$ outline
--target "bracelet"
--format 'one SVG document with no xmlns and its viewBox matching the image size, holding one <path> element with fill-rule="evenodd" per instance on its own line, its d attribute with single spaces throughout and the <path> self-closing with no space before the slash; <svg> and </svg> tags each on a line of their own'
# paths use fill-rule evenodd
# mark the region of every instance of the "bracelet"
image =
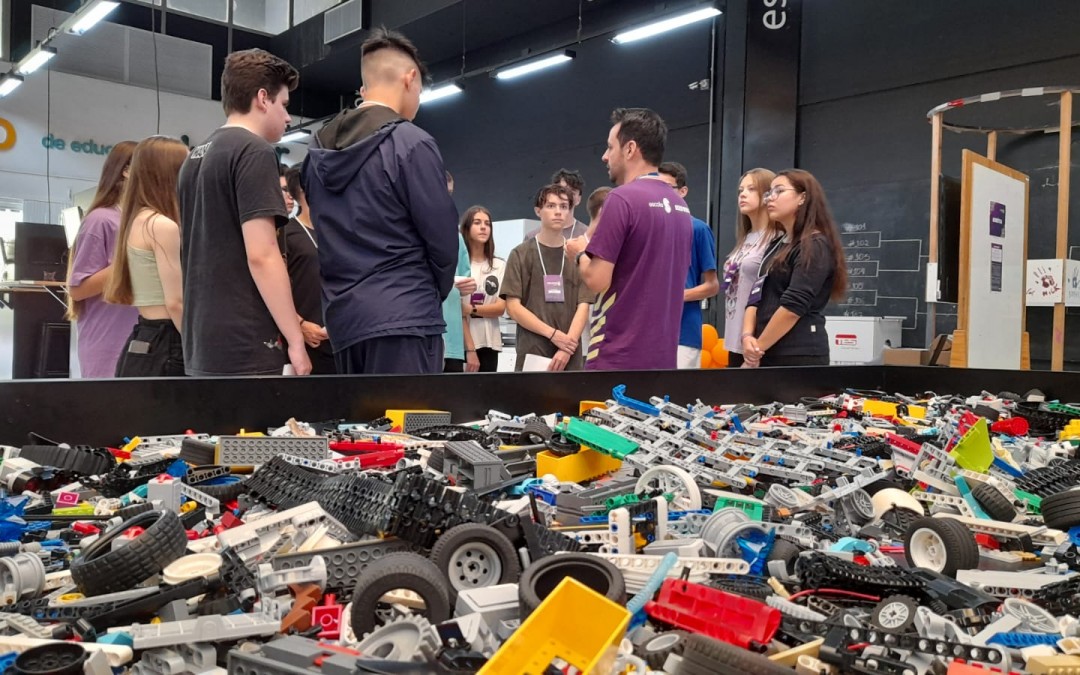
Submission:
<svg viewBox="0 0 1080 675">
<path fill-rule="evenodd" d="M 557 333 L 558 331 L 557 327 L 556 329 L 553 330 L 553 332 L 549 338 L 549 341 L 553 339 Z"/>
<path fill-rule="evenodd" d="M 575 258 L 575 264 L 576 266 L 580 266 L 580 261 L 582 257 L 587 255 L 586 251 L 582 251 L 577 254 Z"/>
</svg>

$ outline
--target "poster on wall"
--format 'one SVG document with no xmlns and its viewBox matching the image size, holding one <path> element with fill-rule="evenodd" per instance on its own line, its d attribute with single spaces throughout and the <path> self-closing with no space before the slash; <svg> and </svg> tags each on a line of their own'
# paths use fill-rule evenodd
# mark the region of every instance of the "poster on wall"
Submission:
<svg viewBox="0 0 1080 675">
<path fill-rule="evenodd" d="M 1026 290 L 1026 305 L 1031 306 L 1051 306 L 1064 300 L 1065 279 L 1062 259 L 1034 259 L 1027 262 Z"/>
<path fill-rule="evenodd" d="M 990 209 L 990 224 L 989 231 L 991 237 L 1005 237 L 1005 223 L 1006 209 L 1005 205 L 991 200 Z"/>
<path fill-rule="evenodd" d="M 995 243 L 991 243 L 990 266 L 990 292 L 1002 292 L 1002 282 L 1004 253 L 1002 244 Z"/>
</svg>

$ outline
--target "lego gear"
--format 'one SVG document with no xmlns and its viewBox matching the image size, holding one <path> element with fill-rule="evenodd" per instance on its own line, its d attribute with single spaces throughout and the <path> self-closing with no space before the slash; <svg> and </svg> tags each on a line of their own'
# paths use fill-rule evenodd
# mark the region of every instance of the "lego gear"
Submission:
<svg viewBox="0 0 1080 675">
<path fill-rule="evenodd" d="M 606 560 L 586 554 L 576 553 L 548 556 L 534 562 L 526 568 L 518 583 L 519 601 L 522 621 L 535 610 L 565 577 L 571 577 L 618 604 L 624 605 L 626 601 L 626 590 L 624 578 L 618 568 Z"/>
<path fill-rule="evenodd" d="M 439 641 L 431 623 L 427 619 L 417 616 L 402 616 L 379 627 L 364 636 L 354 648 L 366 657 L 394 661 L 427 663 L 434 658 L 439 648 Z"/>
<path fill-rule="evenodd" d="M 491 586 L 499 584 L 516 582 L 521 573 L 518 555 L 511 541 L 499 531 L 490 526 L 474 523 L 465 523 L 449 529 L 436 540 L 431 552 L 431 559 L 448 579 L 454 591 Z"/>
<path fill-rule="evenodd" d="M 166 566 L 184 554 L 188 541 L 178 516 L 170 511 L 150 511 L 136 516 L 105 533 L 72 561 L 70 568 L 73 581 L 85 595 L 92 596 L 126 590 L 161 572 Z M 146 527 L 142 534 L 120 548 L 112 550 L 112 541 L 132 527 Z"/>
<path fill-rule="evenodd" d="M 1046 525 L 1054 529 L 1067 530 L 1080 524 L 1080 490 L 1067 490 L 1044 498 L 1040 508 Z"/>
<path fill-rule="evenodd" d="M 972 488 L 972 496 L 982 508 L 992 519 L 1007 522 L 1013 521 L 1017 513 L 1010 499 L 997 488 L 989 483 L 979 483 Z"/>
<path fill-rule="evenodd" d="M 634 490 L 635 494 L 650 493 L 658 490 L 663 493 L 673 493 L 674 498 L 670 501 L 672 510 L 689 511 L 700 509 L 702 505 L 700 489 L 691 475 L 686 471 L 676 466 L 670 465 L 658 465 L 647 470 L 639 477 Z"/>
<path fill-rule="evenodd" d="M 905 632 L 914 625 L 916 611 L 918 604 L 913 598 L 902 595 L 893 595 L 885 598 L 876 605 L 871 614 L 871 620 L 874 625 L 884 630 L 892 632 Z"/>
<path fill-rule="evenodd" d="M 679 629 L 661 633 L 649 639 L 635 650 L 638 655 L 645 660 L 649 667 L 660 671 L 670 654 L 682 654 L 684 641 L 688 633 Z"/>
<path fill-rule="evenodd" d="M 677 675 L 714 675 L 719 672 L 728 675 L 790 675 L 791 669 L 778 664 L 763 656 L 724 642 L 699 634 L 691 634 L 684 639 L 682 659 Z"/>
<path fill-rule="evenodd" d="M 923 517 L 913 522 L 909 527 L 904 537 L 905 557 L 910 566 L 929 569 L 954 578 L 959 569 L 973 569 L 979 566 L 979 548 L 971 531 L 962 522 L 949 518 Z"/>
<path fill-rule="evenodd" d="M 376 627 L 377 613 L 381 599 L 386 593 L 400 589 L 407 589 L 419 595 L 425 606 L 422 612 L 430 622 L 439 623 L 451 617 L 450 599 L 443 574 L 435 564 L 422 556 L 412 553 L 394 553 L 371 563 L 359 576 L 352 602 L 351 623 L 354 635 L 364 635 Z"/>
</svg>

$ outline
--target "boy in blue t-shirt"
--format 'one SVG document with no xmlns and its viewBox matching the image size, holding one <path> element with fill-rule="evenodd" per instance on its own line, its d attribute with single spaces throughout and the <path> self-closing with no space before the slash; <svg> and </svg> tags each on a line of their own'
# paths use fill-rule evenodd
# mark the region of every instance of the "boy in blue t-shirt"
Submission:
<svg viewBox="0 0 1080 675">
<path fill-rule="evenodd" d="M 704 221 L 693 217 L 693 234 L 690 264 L 685 289 L 678 350 L 678 369 L 692 369 L 700 367 L 702 344 L 702 326 L 703 322 L 701 302 L 717 295 L 720 288 L 718 279 L 714 239 L 710 228 Z M 686 168 L 677 162 L 665 162 L 657 167 L 660 175 L 684 200 L 688 193 Z"/>
</svg>

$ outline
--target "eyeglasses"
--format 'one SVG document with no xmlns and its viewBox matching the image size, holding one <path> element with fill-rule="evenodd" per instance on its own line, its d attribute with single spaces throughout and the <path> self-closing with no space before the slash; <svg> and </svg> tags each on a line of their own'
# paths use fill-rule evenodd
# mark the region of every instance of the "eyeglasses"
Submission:
<svg viewBox="0 0 1080 675">
<path fill-rule="evenodd" d="M 774 187 L 762 194 L 763 200 L 773 200 L 783 193 L 789 191 L 798 191 L 793 188 L 783 187 Z"/>
</svg>

